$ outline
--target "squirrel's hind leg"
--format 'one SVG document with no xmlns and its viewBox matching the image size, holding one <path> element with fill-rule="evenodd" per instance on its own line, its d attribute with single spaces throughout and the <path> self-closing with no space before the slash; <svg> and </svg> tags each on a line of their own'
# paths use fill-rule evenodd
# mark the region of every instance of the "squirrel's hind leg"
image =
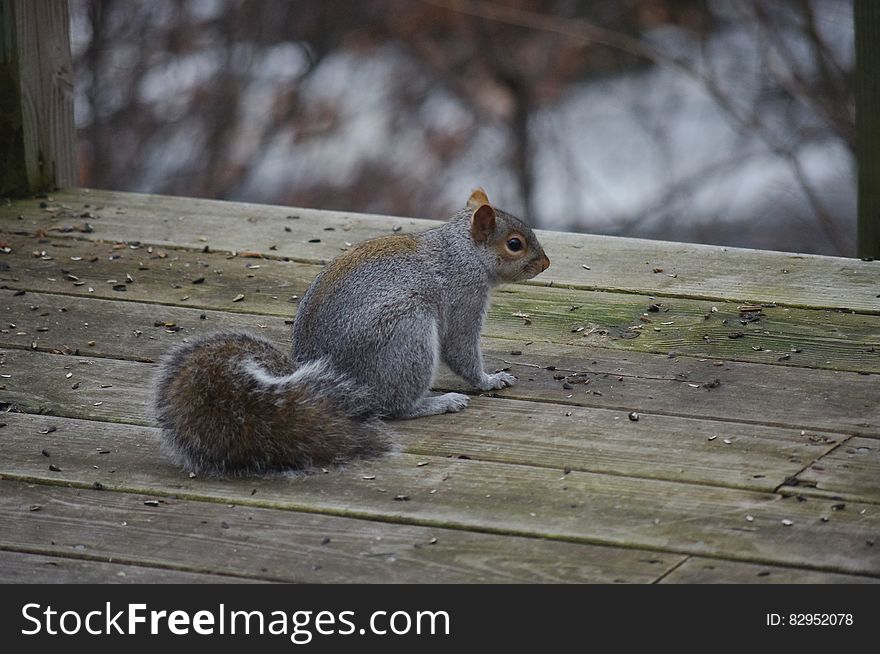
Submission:
<svg viewBox="0 0 880 654">
<path fill-rule="evenodd" d="M 376 415 L 390 419 L 416 417 L 461 410 L 467 404 L 467 397 L 457 394 L 434 397 L 429 393 L 440 359 L 437 320 L 428 308 L 406 306 L 407 310 L 395 315 L 383 314 L 370 334 L 371 338 L 362 348 L 369 355 L 365 356 L 362 350 L 346 352 L 341 356 L 352 365 L 337 365 L 351 373 L 356 382 L 368 389 Z"/>
<path fill-rule="evenodd" d="M 460 411 L 468 405 L 470 399 L 467 395 L 456 393 L 447 393 L 439 396 L 424 396 L 420 398 L 411 406 L 409 410 L 395 417 L 402 419 L 407 419 Z"/>
</svg>

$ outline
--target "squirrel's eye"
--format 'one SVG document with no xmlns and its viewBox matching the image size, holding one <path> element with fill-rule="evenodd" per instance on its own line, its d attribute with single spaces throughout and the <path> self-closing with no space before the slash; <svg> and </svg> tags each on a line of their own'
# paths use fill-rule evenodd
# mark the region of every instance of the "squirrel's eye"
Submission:
<svg viewBox="0 0 880 654">
<path fill-rule="evenodd" d="M 510 238 L 506 244 L 508 249 L 513 252 L 517 252 L 523 249 L 523 245 L 522 241 L 518 238 Z"/>
</svg>

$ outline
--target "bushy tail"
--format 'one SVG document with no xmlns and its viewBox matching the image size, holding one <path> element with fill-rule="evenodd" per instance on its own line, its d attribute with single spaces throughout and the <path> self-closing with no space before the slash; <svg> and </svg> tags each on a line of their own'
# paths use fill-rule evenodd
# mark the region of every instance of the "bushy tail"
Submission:
<svg viewBox="0 0 880 654">
<path fill-rule="evenodd" d="M 229 475 L 260 474 L 275 470 L 307 469 L 380 454 L 390 448 L 389 431 L 370 409 L 367 392 L 356 386 L 346 375 L 335 372 L 326 360 L 311 362 L 294 370 L 294 364 L 267 340 L 244 333 L 228 332 L 200 338 L 176 348 L 161 366 L 155 397 L 155 414 L 162 431 L 163 449 L 184 469 L 198 474 Z"/>
</svg>

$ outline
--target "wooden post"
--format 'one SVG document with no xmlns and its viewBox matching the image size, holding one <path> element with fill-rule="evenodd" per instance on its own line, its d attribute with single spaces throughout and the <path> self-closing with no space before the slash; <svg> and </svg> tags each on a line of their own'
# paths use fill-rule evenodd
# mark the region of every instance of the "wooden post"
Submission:
<svg viewBox="0 0 880 654">
<path fill-rule="evenodd" d="M 76 136 L 73 115 L 73 81 L 69 28 L 69 9 L 67 0 L 0 0 L 0 196 L 21 195 L 75 185 L 77 181 L 75 155 Z"/>
<path fill-rule="evenodd" d="M 858 170 L 858 254 L 862 257 L 880 257 L 880 3 L 875 0 L 855 0 L 854 9 L 856 65 L 855 84 L 856 106 L 856 146 Z"/>
</svg>

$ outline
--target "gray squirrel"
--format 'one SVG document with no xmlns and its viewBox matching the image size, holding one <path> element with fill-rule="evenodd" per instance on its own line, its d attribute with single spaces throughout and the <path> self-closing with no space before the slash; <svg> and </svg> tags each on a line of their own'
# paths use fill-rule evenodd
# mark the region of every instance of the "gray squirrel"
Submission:
<svg viewBox="0 0 880 654">
<path fill-rule="evenodd" d="M 492 207 L 482 189 L 475 189 L 465 207 L 444 224 L 416 235 L 387 235 L 360 243 L 332 260 L 314 279 L 300 302 L 293 327 L 293 356 L 286 356 L 265 339 L 242 332 L 223 332 L 199 338 L 175 348 L 160 367 L 154 405 L 163 448 L 177 464 L 194 473 L 224 476 L 264 474 L 268 472 L 317 467 L 380 454 L 391 447 L 390 431 L 380 419 L 412 418 L 459 411 L 468 406 L 469 396 L 457 393 L 431 395 L 429 391 L 440 360 L 475 388 L 486 391 L 511 386 L 517 379 L 504 371 L 489 375 L 483 368 L 479 338 L 493 285 L 533 278 L 551 264 L 532 230 L 518 218 Z"/>
</svg>

